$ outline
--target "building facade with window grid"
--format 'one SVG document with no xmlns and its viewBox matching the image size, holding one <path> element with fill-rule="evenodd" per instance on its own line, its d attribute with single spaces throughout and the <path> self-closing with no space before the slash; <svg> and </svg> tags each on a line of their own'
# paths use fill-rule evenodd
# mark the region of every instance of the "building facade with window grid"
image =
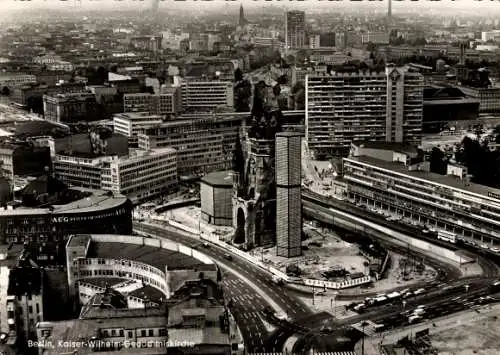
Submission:
<svg viewBox="0 0 500 355">
<path fill-rule="evenodd" d="M 43 100 L 44 118 L 47 120 L 62 123 L 67 123 L 83 121 L 89 121 L 96 120 L 100 118 L 97 114 L 97 103 L 95 95 L 91 93 L 67 93 L 65 94 L 43 95 Z"/>
<path fill-rule="evenodd" d="M 286 49 L 297 49 L 304 48 L 306 44 L 305 17 L 305 11 L 287 11 L 285 15 L 285 33 Z"/>
<path fill-rule="evenodd" d="M 460 90 L 468 96 L 479 100 L 480 103 L 479 108 L 479 113 L 496 113 L 500 112 L 500 87 L 482 88 L 476 88 L 464 86 L 459 86 Z"/>
<path fill-rule="evenodd" d="M 147 112 L 153 115 L 171 115 L 175 114 L 181 110 L 180 105 L 180 101 L 177 96 L 179 94 L 174 90 L 169 92 L 167 91 L 159 94 L 143 93 L 135 93 L 125 94 L 123 99 L 124 105 L 124 113 L 133 112 Z"/>
<path fill-rule="evenodd" d="M 277 255 L 287 258 L 301 256 L 301 251 L 302 218 L 301 211 L 301 156 L 302 134 L 293 132 L 276 133 L 276 239 Z"/>
<path fill-rule="evenodd" d="M 356 141 L 406 142 L 414 144 L 420 144 L 421 136 L 423 101 L 423 76 L 418 73 L 411 72 L 409 68 L 397 68 L 389 65 L 384 72 L 374 72 L 364 71 L 344 73 L 336 72 L 325 75 L 306 75 L 306 136 L 310 151 L 319 156 L 347 155 L 351 142 Z"/>
<path fill-rule="evenodd" d="M 167 192 L 177 184 L 177 154 L 175 149 L 169 148 L 160 148 L 147 151 L 141 150 L 134 150 L 128 157 L 114 158 L 113 160 L 104 162 L 102 169 L 102 189 L 120 193 L 125 195 L 135 202 L 141 201 Z"/>
<path fill-rule="evenodd" d="M 231 168 L 232 156 L 239 133 L 240 128 L 245 116 L 241 115 L 224 114 L 220 115 L 212 114 L 194 114 L 180 116 L 178 120 L 164 123 L 160 126 L 144 129 L 138 136 L 138 145 L 140 149 L 149 149 L 165 147 L 176 148 L 178 171 L 179 175 L 187 175 L 203 173 L 219 170 L 226 170 Z"/>
<path fill-rule="evenodd" d="M 217 108 L 228 108 L 232 109 L 234 106 L 234 96 L 233 83 L 228 81 L 219 81 L 215 80 L 211 81 L 189 79 L 191 80 L 182 81 L 181 86 L 182 108 L 186 111 L 211 111 Z"/>
<path fill-rule="evenodd" d="M 155 196 L 168 191 L 177 183 L 177 165 L 176 150 L 169 148 L 160 148 L 146 151 L 140 150 L 131 150 L 129 156 L 122 157 L 112 156 L 89 158 L 76 157 L 57 154 L 55 158 L 54 169 L 57 177 L 67 184 L 74 186 L 99 189 L 125 194 L 135 202 Z"/>
<path fill-rule="evenodd" d="M 352 201 L 384 210 L 412 219 L 424 227 L 449 231 L 457 234 L 467 240 L 474 242 L 483 242 L 489 244 L 500 244 L 500 190 L 469 182 L 467 176 L 452 176 L 453 169 L 448 169 L 449 175 L 441 175 L 428 172 L 426 167 L 421 164 L 411 164 L 409 155 L 389 151 L 375 150 L 343 159 L 343 178 L 348 184 L 348 198 Z"/>
<path fill-rule="evenodd" d="M 159 115 L 153 115 L 146 112 L 129 112 L 127 113 L 121 113 L 113 115 L 113 128 L 114 132 L 124 135 L 128 137 L 129 146 L 133 147 L 137 147 L 138 142 L 137 135 L 143 129 L 161 124 L 163 121 L 163 116 Z"/>
</svg>

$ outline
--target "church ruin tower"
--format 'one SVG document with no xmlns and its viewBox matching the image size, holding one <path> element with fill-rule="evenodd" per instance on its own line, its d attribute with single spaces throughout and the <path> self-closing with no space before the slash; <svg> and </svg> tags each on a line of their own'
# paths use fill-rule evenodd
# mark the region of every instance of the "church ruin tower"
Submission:
<svg viewBox="0 0 500 355">
<path fill-rule="evenodd" d="M 244 132 L 243 147 L 246 151 L 243 171 L 239 175 L 235 170 L 235 180 L 239 181 L 233 200 L 233 224 L 236 229 L 235 237 L 233 241 L 238 244 L 244 244 L 249 247 L 254 246 L 274 244 L 275 240 L 276 194 L 275 167 L 275 134 L 281 130 L 282 114 L 277 103 L 276 89 L 261 82 L 254 87 L 254 101 L 250 117 L 247 119 Z"/>
</svg>

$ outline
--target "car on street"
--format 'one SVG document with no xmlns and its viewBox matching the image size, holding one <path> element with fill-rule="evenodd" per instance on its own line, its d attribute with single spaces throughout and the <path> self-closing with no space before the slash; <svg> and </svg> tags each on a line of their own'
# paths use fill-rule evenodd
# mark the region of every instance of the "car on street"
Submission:
<svg viewBox="0 0 500 355">
<path fill-rule="evenodd" d="M 224 258 L 230 261 L 234 260 L 233 259 L 233 257 L 229 254 L 225 253 L 227 254 L 224 254 Z"/>
</svg>

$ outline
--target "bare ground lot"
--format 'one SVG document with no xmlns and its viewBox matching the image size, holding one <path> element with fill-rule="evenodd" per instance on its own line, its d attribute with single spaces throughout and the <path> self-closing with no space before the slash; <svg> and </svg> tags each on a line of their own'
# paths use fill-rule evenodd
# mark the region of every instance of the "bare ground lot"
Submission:
<svg viewBox="0 0 500 355">
<path fill-rule="evenodd" d="M 432 344 L 439 352 L 439 354 L 448 355 L 467 355 L 471 354 L 486 355 L 500 354 L 500 338 L 498 335 L 500 332 L 500 321 L 498 318 L 499 312 L 497 311 L 486 318 L 473 320 L 465 319 L 457 322 L 456 326 L 444 330 L 431 335 Z"/>
</svg>

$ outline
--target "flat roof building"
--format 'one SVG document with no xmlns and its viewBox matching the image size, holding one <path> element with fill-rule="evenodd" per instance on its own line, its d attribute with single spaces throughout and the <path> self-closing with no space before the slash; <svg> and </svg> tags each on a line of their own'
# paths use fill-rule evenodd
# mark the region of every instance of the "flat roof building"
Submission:
<svg viewBox="0 0 500 355">
<path fill-rule="evenodd" d="M 147 112 L 129 112 L 127 113 L 120 113 L 113 115 L 113 124 L 114 132 L 121 134 L 128 137 L 129 141 L 129 145 L 132 147 L 137 147 L 138 141 L 137 134 L 141 132 L 143 129 L 160 125 L 163 121 L 163 116 L 159 115 L 153 115 Z"/>
<path fill-rule="evenodd" d="M 177 153 L 175 149 L 166 147 L 149 150 L 131 149 L 128 156 L 77 157 L 57 154 L 54 161 L 54 168 L 56 175 L 69 185 L 91 188 L 97 188 L 122 194 L 127 196 L 134 202 L 142 201 L 157 195 L 167 192 L 177 184 Z"/>
<path fill-rule="evenodd" d="M 181 87 L 182 107 L 184 111 L 196 111 L 209 112 L 219 108 L 233 109 L 234 105 L 234 94 L 233 83 L 229 81 L 210 80 L 197 79 L 195 80 L 192 79 L 188 80 L 182 80 Z"/>
<path fill-rule="evenodd" d="M 201 113 L 180 116 L 177 120 L 164 123 L 158 126 L 145 129 L 138 136 L 138 146 L 142 149 L 148 149 L 164 147 L 169 147 L 177 149 L 178 175 L 193 175 L 231 168 L 232 154 L 236 142 L 239 137 L 239 130 L 246 115 Z"/>
<path fill-rule="evenodd" d="M 200 186 L 201 208 L 201 217 L 205 222 L 216 225 L 228 226 L 232 226 L 233 213 L 232 208 L 233 180 L 232 173 L 231 171 L 221 171 L 217 172 L 213 172 L 206 175 L 201 179 Z"/>
<path fill-rule="evenodd" d="M 498 217 L 500 216 L 500 190 L 471 182 L 465 168 L 449 164 L 446 176 L 429 172 L 429 162 L 424 162 L 414 148 L 402 145 L 394 147 L 389 145 L 384 147 L 379 144 L 367 142 L 353 145 L 350 156 L 343 159 L 343 180 L 348 183 L 348 198 L 354 202 L 381 209 L 410 219 L 425 228 L 449 231 L 470 242 L 493 244 L 500 244 L 500 238 Z"/>
<path fill-rule="evenodd" d="M 97 120 L 101 117 L 98 117 L 96 96 L 91 93 L 65 93 L 67 94 L 44 95 L 43 99 L 44 117 L 46 120 L 63 123 L 69 123 L 84 122 Z"/>
</svg>

